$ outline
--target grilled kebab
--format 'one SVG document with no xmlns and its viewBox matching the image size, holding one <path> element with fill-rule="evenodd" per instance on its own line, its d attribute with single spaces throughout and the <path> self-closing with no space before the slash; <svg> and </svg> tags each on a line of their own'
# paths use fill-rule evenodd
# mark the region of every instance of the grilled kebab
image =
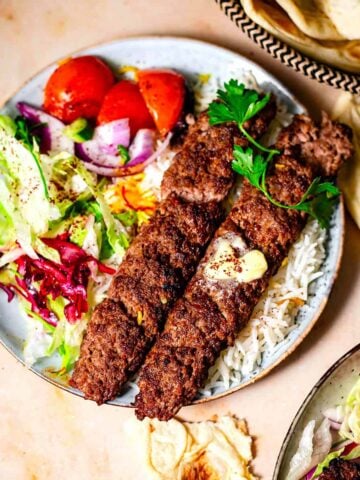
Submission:
<svg viewBox="0 0 360 480">
<path fill-rule="evenodd" d="M 222 202 L 234 184 L 235 176 L 231 166 L 233 144 L 247 146 L 248 142 L 240 133 L 234 122 L 210 127 L 206 111 L 190 128 L 181 149 L 176 155 L 171 166 L 165 173 L 162 184 L 162 202 L 154 215 L 142 229 L 131 245 L 112 282 L 107 299 L 97 306 L 89 323 L 70 384 L 83 391 L 86 398 L 94 400 L 100 404 L 112 399 L 118 394 L 121 387 L 139 367 L 160 331 L 168 314 L 175 302 L 182 294 L 215 231 L 223 217 Z M 264 134 L 276 111 L 275 101 L 272 97 L 265 108 L 244 126 L 253 137 L 258 138 Z"/>
<path fill-rule="evenodd" d="M 238 333 L 247 323 L 258 301 L 299 235 L 306 222 L 306 214 L 297 210 L 281 208 L 270 203 L 262 192 L 244 180 L 240 196 L 226 219 L 218 230 L 196 272 L 185 291 L 169 314 L 163 333 L 159 336 L 140 371 L 139 385 L 140 391 L 136 398 L 136 413 L 138 418 L 155 417 L 161 420 L 170 420 L 180 408 L 193 400 L 207 378 L 209 368 L 213 365 L 223 349 L 233 344 Z M 267 175 L 267 187 L 272 197 L 283 204 L 293 205 L 300 201 L 316 175 L 334 176 L 343 162 L 352 155 L 351 132 L 347 127 L 331 121 L 324 115 L 321 125 L 316 125 L 308 116 L 296 116 L 292 124 L 281 132 L 276 146 L 282 153 L 276 157 Z"/>
</svg>

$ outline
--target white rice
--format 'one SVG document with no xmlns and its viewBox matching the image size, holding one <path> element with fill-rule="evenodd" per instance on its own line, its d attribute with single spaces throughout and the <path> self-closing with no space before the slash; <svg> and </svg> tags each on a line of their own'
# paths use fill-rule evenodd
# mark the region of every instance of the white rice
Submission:
<svg viewBox="0 0 360 480">
<path fill-rule="evenodd" d="M 160 187 L 164 172 L 168 169 L 174 157 L 174 152 L 167 150 L 157 158 L 157 160 L 146 167 L 144 171 L 145 177 L 142 183 L 143 190 L 152 189 L 156 197 L 160 199 Z M 195 106 L 194 110 L 196 115 L 207 109 L 208 105 L 215 99 L 217 90 L 223 86 L 218 77 L 210 76 L 204 81 L 200 80 L 201 76 L 199 76 L 199 79 L 192 84 L 191 88 L 194 93 L 194 100 Z M 271 128 L 263 138 L 262 141 L 265 145 L 269 145 L 273 144 L 280 130 L 291 122 L 292 115 L 287 112 L 286 105 L 277 101 L 277 115 L 272 123 Z M 244 83 L 248 87 L 260 91 L 260 89 L 252 72 L 242 75 L 238 80 Z M 239 181 L 231 194 L 235 196 L 231 198 L 234 200 L 239 193 Z M 158 141 L 157 149 L 162 144 Z"/>
<path fill-rule="evenodd" d="M 148 165 L 144 170 L 145 177 L 141 183 L 141 188 L 144 190 L 152 190 L 156 198 L 160 200 L 160 188 L 162 179 L 165 172 L 169 167 L 175 154 L 175 153 L 170 150 L 167 150 L 159 156 L 156 161 Z M 158 141 L 157 149 L 160 145 L 160 141 Z"/>
<path fill-rule="evenodd" d="M 272 279 L 269 286 L 256 307 L 248 324 L 240 333 L 233 346 L 224 350 L 214 366 L 210 369 L 208 380 L 204 388 L 199 392 L 199 396 L 209 396 L 215 393 L 237 386 L 246 377 L 256 371 L 261 364 L 265 354 L 271 354 L 276 348 L 291 332 L 296 326 L 297 316 L 301 303 L 307 303 L 310 283 L 322 275 L 321 268 L 325 255 L 326 231 L 320 228 L 318 222 L 311 220 L 307 224 L 300 237 L 291 249 L 288 257 L 276 275 Z M 146 168 L 143 185 L 153 189 L 154 193 L 159 197 L 161 180 L 164 172 L 169 166 L 174 156 L 173 152 L 164 152 L 155 162 Z M 206 83 L 199 81 L 193 85 L 195 96 L 195 114 L 204 111 L 216 96 L 216 91 L 221 85 L 217 79 L 210 77 Z M 287 112 L 287 106 L 278 102 L 278 111 L 276 119 L 272 123 L 272 127 L 263 139 L 264 144 L 269 145 L 273 144 L 280 130 L 291 122 L 292 115 Z M 241 179 L 240 176 L 229 198 L 230 205 L 236 200 L 241 189 Z M 249 88 L 259 89 L 253 76 L 250 74 L 241 79 Z"/>
<path fill-rule="evenodd" d="M 320 227 L 317 221 L 312 220 L 307 223 L 300 237 L 291 249 L 287 260 L 272 279 L 268 288 L 255 308 L 252 317 L 248 324 L 239 334 L 233 346 L 224 350 L 214 366 L 210 369 L 207 383 L 200 393 L 205 396 L 211 395 L 220 390 L 226 390 L 237 385 L 261 365 L 264 353 L 272 353 L 278 344 L 285 339 L 296 326 L 296 318 L 300 307 L 299 303 L 308 301 L 310 283 L 322 275 L 320 269 L 325 257 L 326 231 Z"/>
</svg>

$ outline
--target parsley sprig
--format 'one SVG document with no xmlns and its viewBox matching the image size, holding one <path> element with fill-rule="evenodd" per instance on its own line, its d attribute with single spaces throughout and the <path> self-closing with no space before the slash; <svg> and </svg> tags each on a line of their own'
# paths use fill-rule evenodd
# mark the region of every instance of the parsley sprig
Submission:
<svg viewBox="0 0 360 480">
<path fill-rule="evenodd" d="M 249 147 L 245 150 L 241 147 L 236 145 L 234 147 L 234 160 L 231 167 L 238 173 L 248 179 L 250 183 L 261 191 L 271 203 L 281 208 L 288 209 L 292 209 L 305 212 L 317 220 L 323 229 L 328 227 L 334 204 L 339 193 L 339 189 L 331 182 L 321 182 L 320 177 L 315 178 L 298 203 L 293 205 L 282 204 L 273 198 L 268 191 L 266 184 L 266 173 L 270 162 L 260 154 L 256 153 Z"/>
<path fill-rule="evenodd" d="M 229 82 L 224 84 L 224 90 L 217 90 L 217 96 L 219 101 L 212 102 L 209 106 L 209 114 L 210 124 L 213 125 L 231 121 L 236 122 L 241 132 L 248 140 L 252 144 L 261 151 L 273 154 L 281 153 L 278 150 L 267 148 L 256 141 L 244 128 L 244 124 L 262 110 L 267 104 L 270 98 L 270 94 L 266 94 L 261 99 L 259 94 L 254 90 L 246 89 L 244 84 L 240 84 L 237 80 L 231 79 Z"/>
<path fill-rule="evenodd" d="M 338 188 L 331 182 L 322 182 L 320 177 L 315 178 L 298 203 L 294 205 L 282 204 L 272 197 L 267 188 L 266 181 L 267 170 L 274 156 L 281 152 L 275 149 L 265 147 L 258 142 L 246 131 L 244 124 L 264 108 L 270 99 L 269 93 L 261 98 L 257 91 L 247 89 L 237 81 L 233 79 L 224 84 L 224 90 L 217 90 L 217 100 L 211 103 L 208 110 L 210 124 L 215 125 L 227 122 L 236 122 L 241 132 L 255 148 L 249 147 L 245 149 L 238 145 L 234 145 L 232 168 L 236 172 L 248 179 L 251 184 L 262 192 L 270 202 L 280 208 L 304 211 L 317 220 L 323 229 L 328 227 L 334 205 L 340 192 Z M 266 156 L 255 151 L 262 151 Z"/>
</svg>

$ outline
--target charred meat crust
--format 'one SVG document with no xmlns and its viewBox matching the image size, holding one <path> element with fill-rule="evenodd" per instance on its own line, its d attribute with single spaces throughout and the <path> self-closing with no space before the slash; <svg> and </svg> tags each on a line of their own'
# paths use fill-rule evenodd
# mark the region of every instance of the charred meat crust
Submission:
<svg viewBox="0 0 360 480">
<path fill-rule="evenodd" d="M 203 270 L 209 257 L 207 252 L 181 299 L 179 299 L 170 313 L 164 330 L 148 355 L 140 371 L 139 385 L 140 391 L 136 398 L 135 406 L 137 418 L 155 417 L 161 420 L 168 420 L 174 416 L 181 407 L 191 402 L 207 378 L 208 370 L 225 347 L 232 345 L 240 329 L 247 323 L 255 306 L 265 290 L 272 275 L 277 271 L 305 224 L 306 216 L 303 212 L 279 208 L 270 203 L 260 191 L 244 180 L 241 195 L 224 222 L 206 251 L 210 253 L 216 239 L 229 232 L 236 233 L 244 240 L 249 248 L 260 250 L 266 257 L 268 269 L 262 278 L 245 283 L 240 283 L 230 289 L 228 283 L 218 282 L 215 286 L 204 277 Z M 327 148 L 323 142 L 324 132 L 320 129 L 316 136 L 322 148 L 313 147 L 311 161 L 307 161 L 305 153 L 289 147 L 282 136 L 284 142 L 282 147 L 286 153 L 279 156 L 268 172 L 267 187 L 273 197 L 278 201 L 289 205 L 297 203 L 309 187 L 318 169 L 318 165 L 323 164 L 323 170 L 335 174 L 337 169 L 329 152 L 333 150 L 328 141 Z M 338 166 L 351 155 L 351 149 L 340 155 L 336 164 Z M 323 126 L 327 131 L 333 129 L 337 132 L 342 129 L 337 123 Z M 295 118 L 295 123 L 312 123 L 304 116 Z M 342 146 L 349 141 L 346 128 L 343 132 Z M 291 131 L 291 126 L 284 130 Z"/>
<path fill-rule="evenodd" d="M 181 294 L 196 268 L 196 264 L 222 217 L 222 210 L 218 203 L 213 202 L 201 204 L 189 203 L 172 194 L 167 199 L 149 224 L 144 227 L 127 254 L 109 289 L 108 296 L 119 301 L 126 306 L 128 314 L 132 317 L 139 318 L 145 330 L 147 336 L 152 338 L 157 334 L 174 302 Z"/>
<path fill-rule="evenodd" d="M 318 477 L 318 480 L 360 480 L 360 465 L 355 462 L 351 461 L 346 461 L 340 458 L 336 458 L 330 462 L 329 467 L 324 469 L 323 473 Z"/>
<path fill-rule="evenodd" d="M 240 228 L 248 241 L 262 250 L 275 271 L 298 236 L 305 223 L 306 215 L 297 211 L 279 208 L 270 203 L 259 190 L 251 186 L 249 182 L 245 180 L 240 198 L 231 211 L 229 216 Z M 291 157 L 282 155 L 271 168 L 267 182 L 268 189 L 271 195 L 278 201 L 288 205 L 297 203 L 310 185 L 313 177 L 311 168 Z"/>
<path fill-rule="evenodd" d="M 181 150 L 176 156 L 172 165 L 164 176 L 162 188 L 163 200 L 155 214 L 142 229 L 128 250 L 126 256 L 113 280 L 108 294 L 109 299 L 97 307 L 90 322 L 81 347 L 80 356 L 70 383 L 84 392 L 86 397 L 100 404 L 114 398 L 118 393 L 121 387 L 138 368 L 162 328 L 166 318 L 176 299 L 180 297 L 223 216 L 222 202 L 233 184 L 234 176 L 231 168 L 232 152 L 234 141 L 247 145 L 234 123 L 210 127 L 207 114 L 202 114 L 197 122 L 190 127 Z M 275 114 L 276 108 L 273 98 L 263 111 L 246 126 L 254 137 L 262 136 Z"/>
<path fill-rule="evenodd" d="M 195 124 L 189 128 L 189 135 L 164 176 L 161 188 L 163 199 L 171 193 L 175 193 L 188 201 L 201 202 L 212 200 L 221 201 L 233 184 L 234 178 L 234 173 L 231 168 L 232 148 L 234 138 L 239 137 L 239 132 L 235 124 L 225 128 L 221 126 L 209 128 L 207 113 L 202 113 Z"/>
<path fill-rule="evenodd" d="M 317 124 L 305 115 L 296 115 L 292 123 L 281 132 L 276 143 L 276 148 L 280 149 L 286 154 L 294 155 L 308 164 L 312 166 L 315 174 L 327 177 L 331 177 L 336 175 L 344 161 L 352 156 L 353 148 L 351 141 L 352 135 L 351 129 L 346 125 L 336 122 L 332 122 L 329 118 L 327 114 L 323 112 L 321 123 Z"/>
<path fill-rule="evenodd" d="M 165 174 L 162 184 L 162 194 L 164 198 L 171 193 L 176 193 L 180 196 L 190 201 L 201 202 L 213 200 L 222 201 L 233 184 L 235 175 L 231 167 L 231 162 L 233 158 L 233 143 L 243 146 L 247 146 L 248 142 L 240 133 L 235 123 L 230 123 L 209 127 L 208 115 L 205 111 L 200 116 L 197 122 L 189 128 L 189 134 L 185 141 L 181 150 L 176 156 L 174 161 Z M 259 138 L 266 130 L 276 111 L 275 101 L 273 97 L 263 111 L 256 117 L 246 123 L 245 127 L 254 138 Z"/>
<path fill-rule="evenodd" d="M 239 199 L 222 225 L 210 245 L 209 251 L 217 238 L 229 232 L 235 233 L 244 238 L 249 247 L 261 250 L 266 256 L 269 268 L 263 278 L 247 283 L 241 283 L 235 288 L 228 288 L 227 284 L 218 284 L 215 288 L 204 279 L 203 268 L 209 258 L 205 256 L 185 291 L 183 298 L 179 299 L 168 317 L 165 329 L 148 355 L 144 365 L 141 369 L 139 382 L 140 392 L 136 399 L 136 415 L 141 419 L 146 416 L 155 417 L 161 420 L 168 420 L 174 416 L 180 407 L 190 402 L 207 377 L 208 369 L 226 346 L 233 344 L 238 332 L 246 323 L 251 315 L 253 309 L 266 288 L 270 277 L 279 267 L 286 253 L 305 224 L 305 216 L 295 211 L 281 209 L 270 204 L 259 190 L 244 181 L 243 189 Z M 277 163 L 285 168 L 273 168 L 268 177 L 268 189 L 274 189 L 274 196 L 280 201 L 299 200 L 312 181 L 311 169 L 290 157 L 281 157 Z M 291 179 L 293 188 L 277 194 L 277 188 L 282 179 L 287 182 Z"/>
<path fill-rule="evenodd" d="M 81 348 L 81 354 L 72 378 L 72 385 L 80 385 L 86 399 L 90 398 L 100 404 L 104 398 L 112 398 L 117 394 L 119 386 L 137 365 L 138 354 L 147 346 L 147 340 L 142 329 L 135 320 L 130 320 L 120 304 L 107 298 L 95 310 L 87 329 L 86 337 Z"/>
<path fill-rule="evenodd" d="M 81 347 L 80 356 L 70 383 L 84 392 L 86 397 L 100 404 L 116 396 L 120 388 L 139 367 L 160 329 L 175 300 L 181 295 L 188 281 L 195 271 L 197 263 L 212 235 L 221 220 L 223 212 L 219 204 L 215 202 L 200 204 L 189 203 L 174 195 L 170 195 L 151 220 L 142 230 L 128 251 L 125 258 L 113 280 L 108 293 L 109 299 L 98 306 L 90 322 Z"/>
</svg>

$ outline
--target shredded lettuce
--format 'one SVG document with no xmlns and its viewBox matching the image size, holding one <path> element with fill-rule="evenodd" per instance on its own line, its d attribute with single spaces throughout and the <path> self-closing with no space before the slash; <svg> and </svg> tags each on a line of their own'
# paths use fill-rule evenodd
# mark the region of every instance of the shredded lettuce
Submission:
<svg viewBox="0 0 360 480">
<path fill-rule="evenodd" d="M 84 182 L 84 178 L 75 171 L 74 165 L 81 164 L 79 160 L 65 153 L 61 153 L 51 157 L 46 155 L 41 156 L 42 162 L 44 166 L 44 171 L 48 181 L 50 196 L 60 212 L 61 218 L 67 216 L 68 210 L 72 208 L 73 204 L 78 201 L 86 201 L 90 199 L 92 195 L 88 182 L 92 184 L 96 184 L 96 177 L 90 173 Z M 71 163 L 68 158 L 72 159 Z"/>
<path fill-rule="evenodd" d="M 330 451 L 332 443 L 332 438 L 330 430 L 330 423 L 326 417 L 315 431 L 316 420 L 311 420 L 306 426 L 301 437 L 299 444 L 298 449 L 290 461 L 290 466 L 287 480 L 299 480 L 325 457 Z"/>
<path fill-rule="evenodd" d="M 87 235 L 87 226 L 86 228 L 88 217 L 80 215 L 75 218 L 73 223 L 71 224 L 69 229 L 70 237 L 70 241 L 81 247 L 82 247 L 85 239 Z"/>
<path fill-rule="evenodd" d="M 60 355 L 61 362 L 59 374 L 64 374 L 70 371 L 73 367 L 78 357 L 83 334 L 86 327 L 86 320 L 82 320 L 72 325 L 66 319 L 64 313 L 65 301 L 63 297 L 57 297 L 57 300 L 48 299 L 51 308 L 60 319 L 58 325 L 54 327 L 45 322 L 39 315 L 34 314 L 27 306 L 27 302 L 22 299 L 23 309 L 27 316 L 27 327 L 28 331 L 27 340 L 24 347 L 24 353 L 25 363 L 30 366 L 40 359 L 51 356 L 56 352 Z"/>
<path fill-rule="evenodd" d="M 48 332 L 44 324 L 45 323 L 40 317 L 29 310 L 24 308 L 24 312 L 26 317 L 27 329 L 27 337 L 23 351 L 25 364 L 30 367 L 38 360 L 47 356 L 47 351 L 52 341 L 52 332 Z"/>
<path fill-rule="evenodd" d="M 61 366 L 60 373 L 68 373 L 73 367 L 78 357 L 83 336 L 86 326 L 87 320 L 86 315 L 79 321 L 74 324 L 70 324 L 66 319 L 64 310 L 66 305 L 66 300 L 60 296 L 53 300 L 50 296 L 48 299 L 50 309 L 55 313 L 59 320 L 59 321 L 53 333 L 51 343 L 46 352 L 46 356 L 50 356 L 56 351 L 60 354 L 61 360 Z"/>
<path fill-rule="evenodd" d="M 34 164 L 37 168 L 39 177 L 41 179 L 42 187 L 43 188 L 45 197 L 49 200 L 49 195 L 48 188 L 42 165 L 41 166 L 39 143 L 38 138 L 32 134 L 24 117 L 20 116 L 15 118 L 14 122 L 16 126 L 15 137 L 20 142 L 23 147 L 27 149 L 31 156 Z"/>
<path fill-rule="evenodd" d="M 0 260 L 0 280 L 6 285 L 18 286 L 16 279 L 18 266 L 13 262 L 24 253 L 34 259 L 39 256 L 57 263 L 61 263 L 59 252 L 45 244 L 40 238 L 55 237 L 62 233 L 69 233 L 71 242 L 79 246 L 90 255 L 116 268 L 120 262 L 130 242 L 128 230 L 140 220 L 136 212 L 126 212 L 116 215 L 112 213 L 103 195 L 103 187 L 109 181 L 105 179 L 99 182 L 96 175 L 88 171 L 80 160 L 67 153 L 52 155 L 40 154 L 37 140 L 27 128 L 26 123 L 20 118 L 14 121 L 9 117 L 0 116 L 0 142 L 2 146 L 0 154 L 0 246 L 5 253 Z M 42 358 L 51 356 L 56 353 L 61 357 L 61 374 L 70 371 L 78 357 L 83 334 L 91 311 L 104 296 L 108 288 L 111 276 L 97 271 L 95 266 L 89 279 L 88 296 L 89 312 L 82 316 L 81 320 L 73 324 L 69 323 L 64 312 L 67 300 L 60 296 L 55 299 L 50 296 L 46 296 L 46 305 L 59 319 L 56 327 L 50 325 L 37 314 L 31 311 L 31 306 L 24 298 L 19 298 L 23 313 L 26 313 L 28 332 L 28 337 L 24 347 L 25 362 L 30 365 Z"/>
<path fill-rule="evenodd" d="M 88 254 L 96 258 L 100 258 L 100 254 L 102 239 L 101 228 L 101 224 L 95 222 L 95 217 L 91 214 L 87 219 L 85 226 L 85 235 L 83 239 L 82 246 L 83 250 Z"/>
<path fill-rule="evenodd" d="M 4 196 L 9 192 L 4 190 L 0 195 L 0 246 L 3 248 L 11 248 L 12 245 L 15 244 L 16 238 L 16 233 L 14 223 L 10 212 L 9 211 L 9 206 L 9 201 L 4 202 Z M 1 201 L 2 197 L 3 201 Z"/>
<path fill-rule="evenodd" d="M 36 251 L 39 254 L 43 257 L 56 263 L 61 263 L 59 252 L 45 244 L 40 238 L 35 238 L 33 244 Z"/>
<path fill-rule="evenodd" d="M 19 206 L 16 205 L 19 203 L 15 198 L 15 205 L 13 201 L 16 196 L 16 190 L 12 194 L 5 180 L 5 175 L 0 179 L 0 201 L 2 205 L 6 205 L 7 216 L 3 218 L 5 222 L 0 225 L 3 232 L 6 228 L 5 238 L 9 240 L 15 239 L 26 254 L 32 258 L 36 258 L 36 253 L 32 246 L 32 242 L 33 238 L 31 226 L 25 219 L 22 214 Z"/>
<path fill-rule="evenodd" d="M 352 460 L 356 459 L 360 457 L 360 445 L 350 451 L 350 453 L 343 456 L 344 448 L 334 451 L 330 452 L 321 463 L 319 463 L 311 479 L 315 479 L 321 475 L 325 469 L 329 467 L 331 461 L 337 458 L 341 458 L 346 461 Z"/>
<path fill-rule="evenodd" d="M 6 226 L 10 237 L 15 238 L 29 256 L 36 257 L 32 244 L 35 237 L 45 234 L 48 229 L 49 221 L 58 217 L 59 213 L 50 202 L 47 195 L 47 191 L 44 187 L 43 176 L 34 160 L 34 154 L 19 141 L 2 128 L 0 128 L 0 142 L 2 146 L 0 157 L 0 202 L 2 206 L 2 220 L 1 227 Z M 3 215 L 6 208 L 6 216 Z M 6 221 L 6 225 L 2 224 Z"/>
<path fill-rule="evenodd" d="M 127 227 L 131 227 L 136 223 L 138 222 L 138 214 L 139 213 L 134 210 L 128 210 L 120 213 L 114 214 L 115 218 L 119 220 L 121 223 Z"/>
<path fill-rule="evenodd" d="M 129 246 L 129 240 L 128 235 L 122 223 L 113 216 L 101 192 L 99 191 L 94 191 L 94 195 L 100 208 L 102 216 L 106 229 L 106 234 L 108 242 L 112 248 L 114 252 L 122 256 L 124 252 Z"/>
<path fill-rule="evenodd" d="M 96 185 L 96 177 L 86 169 L 82 162 L 75 157 L 65 153 L 57 156 L 58 160 L 61 161 L 62 168 L 66 170 L 70 170 L 81 178 L 95 199 L 98 206 L 96 214 L 101 217 L 104 223 L 107 240 L 114 252 L 120 255 L 123 255 L 126 248 L 128 248 L 129 244 L 128 234 L 123 224 L 115 218 L 105 200 L 101 190 L 101 185 Z"/>
<path fill-rule="evenodd" d="M 316 465 L 316 470 L 311 478 L 315 479 L 321 475 L 325 468 L 329 467 L 330 462 L 334 459 L 340 457 L 346 460 L 356 459 L 360 457 L 360 445 L 356 446 L 348 455 L 343 455 L 344 447 L 335 451 L 330 451 L 331 447 L 332 439 L 329 420 L 325 417 L 324 421 L 315 432 L 315 420 L 310 421 L 305 428 L 299 443 L 298 449 L 290 462 L 290 467 L 287 480 L 299 480 Z M 350 440 L 356 444 L 360 444 L 360 380 L 359 378 L 348 395 L 345 404 L 337 407 L 336 412 L 343 420 L 340 430 L 340 436 L 345 439 Z"/>
<path fill-rule="evenodd" d="M 345 415 L 344 420 L 341 426 L 340 433 L 341 436 L 360 444 L 360 380 L 359 378 L 353 387 L 348 396 L 345 403 Z"/>
<path fill-rule="evenodd" d="M 319 463 L 312 477 L 312 479 L 314 479 L 318 477 L 323 473 L 324 469 L 329 467 L 331 461 L 335 459 L 335 458 L 339 458 L 343 452 L 344 449 L 343 449 L 329 453 L 321 463 Z"/>
<path fill-rule="evenodd" d="M 6 132 L 8 134 L 12 136 L 15 136 L 17 128 L 15 121 L 10 117 L 6 115 L 1 115 L 0 113 L 0 127 L 2 127 Z"/>
<path fill-rule="evenodd" d="M 6 285 L 16 285 L 16 276 L 20 274 L 17 273 L 17 268 L 16 264 L 12 263 L 9 263 L 6 268 L 0 269 L 0 282 Z"/>
</svg>

